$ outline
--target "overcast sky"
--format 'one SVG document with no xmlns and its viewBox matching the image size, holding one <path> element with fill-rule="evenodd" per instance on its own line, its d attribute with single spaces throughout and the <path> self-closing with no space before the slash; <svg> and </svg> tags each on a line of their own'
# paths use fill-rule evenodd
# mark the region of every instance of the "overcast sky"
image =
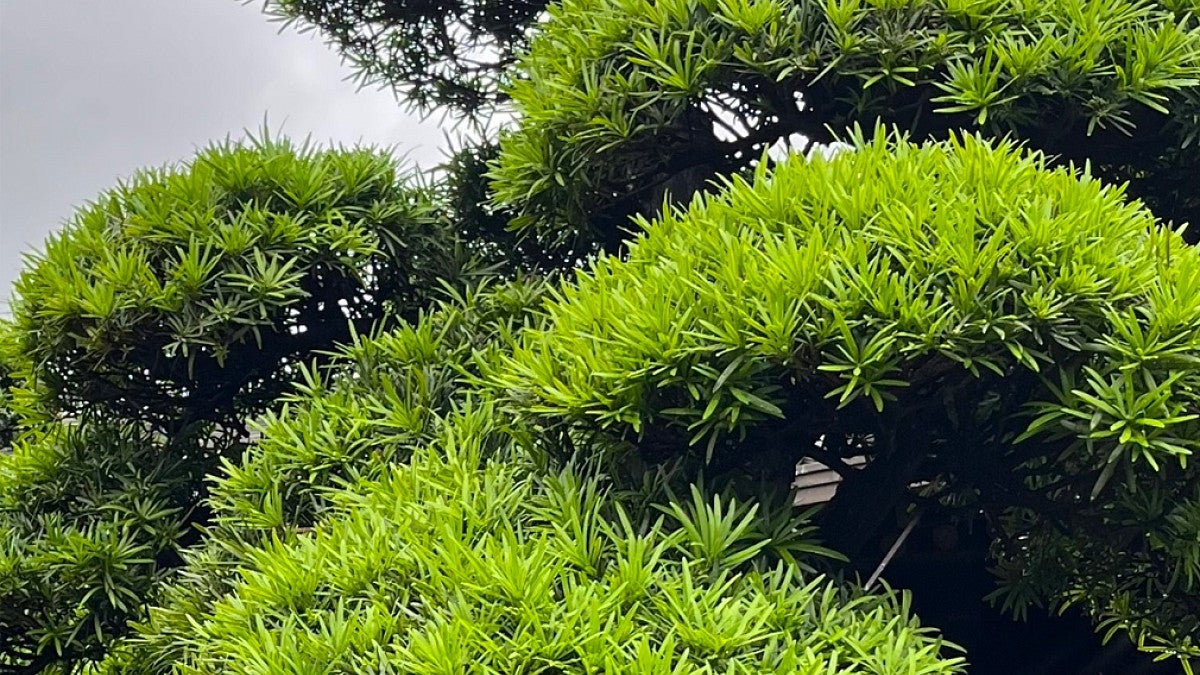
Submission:
<svg viewBox="0 0 1200 675">
<path fill-rule="evenodd" d="M 78 207 L 138 168 L 183 160 L 211 140 L 259 129 L 266 117 L 271 127 L 298 138 L 311 134 L 315 140 L 395 146 L 420 165 L 431 166 L 440 159 L 443 136 L 435 119 L 423 123 L 400 107 L 389 92 L 358 90 L 336 53 L 311 34 L 283 31 L 261 14 L 261 1 L 245 6 L 238 0 L 0 0 L 0 312 L 4 311 L 23 251 L 37 246 Z"/>
</svg>

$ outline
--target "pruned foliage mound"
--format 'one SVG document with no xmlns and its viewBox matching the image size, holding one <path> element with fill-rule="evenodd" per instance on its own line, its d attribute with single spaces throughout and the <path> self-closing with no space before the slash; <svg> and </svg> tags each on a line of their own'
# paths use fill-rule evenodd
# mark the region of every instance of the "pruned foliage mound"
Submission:
<svg viewBox="0 0 1200 675">
<path fill-rule="evenodd" d="M 958 671 L 962 662 L 916 621 L 902 598 L 841 587 L 810 572 L 812 557 L 826 552 L 815 542 L 805 514 L 690 490 L 678 504 L 668 499 L 670 485 L 685 477 L 660 471 L 632 492 L 582 467 L 552 470 L 512 446 L 535 431 L 484 402 L 469 384 L 479 361 L 493 361 L 540 302 L 542 285 L 519 283 L 482 290 L 442 304 L 414 326 L 358 342 L 344 350 L 320 382 L 314 375 L 262 429 L 262 440 L 218 481 L 212 502 L 219 521 L 212 538 L 141 630 L 139 639 L 109 660 L 110 672 L 152 672 L 175 663 L 184 672 L 290 673 L 321 665 L 353 671 L 504 673 L 551 669 L 560 672 L 793 672 L 820 665 L 882 674 L 915 664 L 931 673 Z"/>
<path fill-rule="evenodd" d="M 604 258 L 548 303 L 546 327 L 532 331 L 486 378 L 496 396 L 538 420 L 542 452 L 658 461 L 683 458 L 702 465 L 711 482 L 753 486 L 755 495 L 790 484 L 796 463 L 807 455 L 839 470 L 845 481 L 820 522 L 829 545 L 855 559 L 898 508 L 981 513 L 993 535 L 1004 604 L 1019 611 L 1032 604 L 1082 605 L 1102 626 L 1128 630 L 1142 645 L 1195 656 L 1200 628 L 1200 473 L 1189 459 L 1200 446 L 1200 255 L 1119 190 L 1076 170 L 1048 169 L 1046 157 L 969 136 L 922 147 L 881 134 L 831 158 L 798 156 L 748 179 L 733 177 L 719 195 L 701 198 L 653 223 L 631 244 L 627 259 Z M 849 459 L 867 457 L 865 470 L 850 469 Z"/>
<path fill-rule="evenodd" d="M 224 459 L 238 457 L 250 441 L 247 420 L 270 409 L 309 363 L 355 335 L 418 316 L 435 298 L 464 284 L 480 242 L 462 243 L 439 196 L 401 173 L 389 154 L 370 150 L 320 150 L 266 137 L 249 143 L 212 145 L 187 165 L 140 174 L 81 210 L 30 262 L 17 283 L 12 320 L 3 325 L 0 440 L 13 451 L 0 456 L 0 669 L 74 672 L 100 660 L 158 598 L 165 579 L 184 562 L 185 551 L 203 540 L 201 528 L 211 522 L 207 480 Z"/>
<path fill-rule="evenodd" d="M 349 484 L 380 478 L 439 436 L 445 416 L 466 402 L 478 360 L 511 341 L 541 303 L 547 285 L 537 280 L 521 280 L 500 284 L 483 284 L 438 301 L 413 322 L 371 337 L 360 336 L 331 355 L 324 366 L 303 368 L 294 389 L 280 399 L 280 407 L 253 423 L 258 441 L 239 458 L 228 460 L 214 477 L 208 505 L 214 516 L 206 545 L 188 553 L 188 565 L 168 590 L 161 606 L 153 610 L 131 648 L 110 661 L 113 671 L 157 672 L 180 659 L 193 639 L 192 618 L 210 612 L 213 604 L 229 592 L 241 566 L 250 565 L 260 546 L 280 538 L 294 538 L 327 519 L 341 489 Z"/>
<path fill-rule="evenodd" d="M 748 504 L 700 494 L 657 512 L 641 500 L 621 499 L 605 481 L 570 469 L 550 476 L 534 471 L 507 450 L 507 434 L 495 426 L 497 410 L 469 406 L 448 416 L 430 444 L 412 450 L 408 459 L 370 482 L 356 482 L 333 494 L 333 514 L 309 533 L 269 542 L 243 560 L 230 592 L 193 620 L 184 641 L 180 672 L 266 674 L 330 668 L 347 672 L 788 673 L 845 669 L 863 673 L 960 673 L 962 659 L 941 655 L 942 643 L 916 622 L 903 599 L 841 588 L 778 557 L 817 549 L 805 535 L 811 528 L 783 513 L 782 524 Z M 768 534 L 779 528 L 794 533 L 790 540 L 772 540 Z"/>
<path fill-rule="evenodd" d="M 1009 134 L 1064 161 L 1091 161 L 1095 174 L 1113 182 L 1133 181 L 1133 194 L 1145 198 L 1165 221 L 1200 222 L 1195 144 L 1200 130 L 1200 24 L 1194 0 L 1017 2 L 1013 0 L 662 0 L 566 0 L 549 8 L 550 15 L 520 63 L 510 91 L 522 121 L 503 141 L 503 152 L 494 174 L 497 199 L 518 209 L 517 224 L 554 236 L 576 236 L 618 247 L 630 214 L 657 211 L 665 193 L 684 200 L 714 177 L 746 169 L 771 146 L 792 141 L 831 142 L 836 132 L 856 123 L 869 127 L 878 120 L 908 131 L 916 139 L 945 138 L 956 130 L 977 130 L 995 138 Z"/>
<path fill-rule="evenodd" d="M 26 434 L 9 455 L 0 459 L 0 655 L 0 668 L 23 668 L 36 673 L 63 657 L 78 662 L 103 657 L 108 641 L 156 597 L 158 585 L 168 570 L 180 564 L 180 549 L 194 534 L 188 526 L 198 502 L 195 492 L 209 466 L 194 452 L 164 459 L 164 448 L 161 440 L 132 426 L 115 424 L 61 425 Z"/>
<path fill-rule="evenodd" d="M 13 313 L 20 361 L 49 395 L 54 410 L 72 415 L 104 409 L 123 418 L 149 421 L 167 432 L 198 422 L 224 422 L 264 408 L 288 381 L 286 366 L 301 357 L 350 337 L 352 325 L 364 332 L 388 316 L 411 317 L 440 289 L 438 279 L 455 280 L 454 241 L 427 194 L 399 174 L 392 156 L 372 150 L 320 150 L 266 137 L 251 145 L 221 144 L 206 149 L 185 166 L 141 173 L 83 209 L 35 256 L 17 282 Z"/>
</svg>

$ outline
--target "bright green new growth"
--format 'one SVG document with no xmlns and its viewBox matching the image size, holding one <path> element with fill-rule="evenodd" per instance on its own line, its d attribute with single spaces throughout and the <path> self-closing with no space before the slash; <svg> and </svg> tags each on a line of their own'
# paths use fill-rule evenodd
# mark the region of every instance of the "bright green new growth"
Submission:
<svg viewBox="0 0 1200 675">
<path fill-rule="evenodd" d="M 412 323 L 370 338 L 359 337 L 330 356 L 329 362 L 319 369 L 305 368 L 294 390 L 281 399 L 281 406 L 254 424 L 260 438 L 237 462 L 226 461 L 222 472 L 214 476 L 209 504 L 215 521 L 205 546 L 188 554 L 188 565 L 138 633 L 134 646 L 109 662 L 114 672 L 157 672 L 180 659 L 193 638 L 192 618 L 210 613 L 213 604 L 230 591 L 240 566 L 248 565 L 259 547 L 279 538 L 287 540 L 312 528 L 329 515 L 330 503 L 346 485 L 388 475 L 393 465 L 407 461 L 414 449 L 428 445 L 440 434 L 444 416 L 466 401 L 466 381 L 476 370 L 475 361 L 512 340 L 540 303 L 546 286 L 537 281 L 519 281 L 501 285 L 485 284 L 437 302 Z"/>
<path fill-rule="evenodd" d="M 809 573 L 808 556 L 820 552 L 802 515 L 700 494 L 667 506 L 660 476 L 641 492 L 620 491 L 590 471 L 543 472 L 509 446 L 532 431 L 478 400 L 464 380 L 480 361 L 493 360 L 541 298 L 540 285 L 517 284 L 477 291 L 441 305 L 414 326 L 354 343 L 318 382 L 316 376 L 262 425 L 262 438 L 239 467 L 230 466 L 213 491 L 219 527 L 130 647 L 109 661 L 111 672 L 151 672 L 173 662 L 184 672 L 277 673 L 329 665 L 349 671 L 457 672 L 466 667 L 496 674 L 555 667 L 565 672 L 794 672 L 820 664 L 882 674 L 914 665 L 920 673 L 956 672 L 959 660 L 938 653 L 942 643 L 916 624 L 903 600 L 842 589 Z"/>
<path fill-rule="evenodd" d="M 630 214 L 657 212 L 665 192 L 684 201 L 711 178 L 745 170 L 774 144 L 801 136 L 825 143 L 852 124 L 872 125 L 877 119 L 910 132 L 915 140 L 944 139 L 957 130 L 977 129 L 995 138 L 1009 133 L 1050 154 L 1078 162 L 1091 159 L 1096 174 L 1114 182 L 1129 180 L 1164 220 L 1200 222 L 1193 181 L 1199 170 L 1192 147 L 1200 131 L 1200 25 L 1194 0 L 725 0 L 569 0 L 554 6 L 521 63 L 510 93 L 522 117 L 520 126 L 502 140 L 503 153 L 494 171 L 495 200 L 518 209 L 518 223 L 550 236 L 578 235 L 616 249 Z"/>
<path fill-rule="evenodd" d="M 397 174 L 397 163 L 390 155 L 372 150 L 320 150 L 267 138 L 250 145 L 223 144 L 210 147 L 182 167 L 142 173 L 84 209 L 34 257 L 18 281 L 13 309 L 16 332 L 21 338 L 19 360 L 49 393 L 55 409 L 71 414 L 103 408 L 125 418 L 151 421 L 167 431 L 204 421 L 221 422 L 264 407 L 288 380 L 283 366 L 310 352 L 349 338 L 352 324 L 363 332 L 387 316 L 411 317 L 439 289 L 438 279 L 455 280 L 454 241 L 427 194 Z"/>
<path fill-rule="evenodd" d="M 541 477 L 508 451 L 493 408 L 468 406 L 441 424 L 434 441 L 374 481 L 354 483 L 336 494 L 334 515 L 310 533 L 266 544 L 243 561 L 231 593 L 195 622 L 184 636 L 188 660 L 176 663 L 180 673 L 269 674 L 331 668 L 344 672 L 479 673 L 553 672 L 690 673 L 902 672 L 959 673 L 961 660 L 938 655 L 942 643 L 918 626 L 903 600 L 843 590 L 797 566 L 767 564 L 771 543 L 762 530 L 763 514 L 747 504 L 696 495 L 667 515 L 624 507 L 606 482 L 572 471 Z M 791 545 L 804 549 L 803 528 Z"/>
<path fill-rule="evenodd" d="M 30 262 L 17 284 L 12 321 L 2 326 L 4 444 L 14 435 L 15 451 L 0 458 L 0 667 L 71 672 L 101 658 L 158 597 L 163 582 L 210 523 L 206 477 L 248 444 L 246 422 L 269 408 L 307 363 L 358 334 L 418 314 L 439 295 L 461 283 L 466 267 L 455 226 L 429 190 L 398 174 L 395 158 L 373 150 L 320 150 L 265 137 L 248 144 L 222 144 L 207 148 L 185 166 L 140 174 L 82 210 Z"/>
<path fill-rule="evenodd" d="M 1030 603 L 1079 604 L 1105 625 L 1127 630 L 1147 647 L 1200 655 L 1200 472 L 1189 460 L 1200 444 L 1200 254 L 1158 226 L 1151 213 L 1083 173 L 1046 169 L 1046 159 L 970 137 L 922 147 L 880 135 L 830 159 L 793 157 L 773 171 L 760 169 L 751 181 L 734 177 L 722 192 L 664 215 L 631 244 L 627 259 L 605 258 L 555 295 L 543 329 L 527 331 L 521 345 L 486 377 L 494 394 L 538 421 L 543 451 L 658 461 L 686 456 L 704 462 L 709 481 L 787 487 L 797 461 L 808 455 L 840 470 L 845 480 L 821 522 L 823 539 L 853 559 L 897 507 L 983 514 L 993 534 L 1006 605 L 1022 612 Z M 866 470 L 852 471 L 843 462 L 859 454 L 870 458 Z"/>
</svg>

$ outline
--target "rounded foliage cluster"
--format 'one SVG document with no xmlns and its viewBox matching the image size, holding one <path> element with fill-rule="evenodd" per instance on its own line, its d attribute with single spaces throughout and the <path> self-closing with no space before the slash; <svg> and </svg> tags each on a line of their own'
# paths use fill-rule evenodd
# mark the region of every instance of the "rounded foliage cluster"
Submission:
<svg viewBox="0 0 1200 675">
<path fill-rule="evenodd" d="M 1011 134 L 1048 153 L 1077 161 L 1091 159 L 1096 173 L 1115 181 L 1131 180 L 1164 219 L 1200 222 L 1192 179 L 1199 170 L 1192 147 L 1200 133 L 1200 25 L 1193 0 L 1016 2 L 1012 0 L 587 0 L 557 4 L 521 62 L 510 92 L 522 117 L 520 127 L 502 140 L 503 152 L 494 174 L 497 200 L 517 208 L 517 223 L 548 233 L 568 232 L 616 246 L 629 214 L 657 210 L 666 192 L 685 199 L 712 177 L 744 170 L 778 142 L 832 142 L 843 128 L 880 121 L 908 131 L 915 139 L 944 138 L 957 129 L 977 129 L 992 136 Z"/>
<path fill-rule="evenodd" d="M 547 476 L 510 454 L 492 408 L 467 406 L 449 417 L 430 442 L 375 480 L 354 483 L 334 494 L 335 512 L 311 532 L 266 543 L 243 560 L 229 592 L 181 633 L 183 660 L 175 662 L 181 672 L 267 674 L 331 668 L 347 672 L 445 673 L 449 672 L 786 673 L 822 671 L 960 673 L 962 659 L 941 654 L 943 643 L 917 622 L 903 599 L 888 595 L 867 595 L 804 572 L 794 556 L 819 551 L 807 537 L 811 529 L 788 512 L 764 513 L 753 505 L 700 495 L 659 510 L 628 495 L 621 500 L 605 482 L 571 470 Z"/>
<path fill-rule="evenodd" d="M 1085 174 L 1048 168 L 1044 157 L 971 137 L 921 146 L 879 135 L 831 158 L 793 159 L 750 180 L 734 177 L 719 196 L 704 197 L 648 226 L 623 259 L 604 258 L 548 303 L 546 327 L 532 331 L 486 378 L 495 395 L 540 421 L 539 444 L 554 451 L 618 457 L 631 453 L 650 461 L 696 456 L 712 480 L 737 481 L 754 472 L 773 471 L 777 486 L 788 487 L 796 464 L 807 455 L 841 471 L 845 481 L 821 524 L 831 546 L 853 557 L 894 509 L 923 505 L 983 513 L 996 541 L 1010 605 L 1081 603 L 1106 622 L 1133 630 L 1135 637 L 1195 654 L 1200 612 L 1199 472 L 1189 459 L 1200 447 L 1200 254 L 1158 225 L 1150 212 Z M 866 469 L 852 471 L 847 461 L 866 457 Z"/>
<path fill-rule="evenodd" d="M 397 164 L 390 155 L 372 150 L 318 150 L 266 138 L 249 145 L 224 144 L 210 147 L 181 167 L 141 173 L 80 211 L 57 236 L 51 238 L 17 281 L 13 311 L 19 361 L 50 395 L 55 408 L 69 414 L 101 409 L 175 429 L 200 420 L 216 421 L 261 408 L 279 393 L 281 368 L 296 357 L 349 338 L 351 323 L 363 332 L 388 315 L 412 316 L 439 287 L 437 279 L 456 279 L 453 238 L 425 193 L 397 174 Z"/>
<path fill-rule="evenodd" d="M 690 498 L 674 503 L 667 498 L 672 477 L 660 472 L 641 491 L 625 491 L 589 469 L 548 470 L 512 446 L 535 431 L 486 403 L 470 385 L 477 363 L 495 360 L 540 302 L 543 286 L 518 283 L 480 290 L 443 304 L 414 325 L 347 346 L 320 380 L 314 372 L 285 408 L 261 425 L 262 439 L 217 481 L 212 502 L 218 517 L 212 540 L 141 628 L 141 636 L 108 662 L 112 672 L 153 672 L 156 664 L 175 663 L 186 672 L 275 673 L 332 665 L 349 671 L 448 672 L 468 668 L 501 673 L 554 667 L 564 672 L 794 672 L 817 665 L 886 674 L 914 662 L 931 673 L 958 672 L 962 659 L 941 652 L 942 642 L 917 624 L 901 596 L 866 594 L 811 574 L 811 558 L 827 552 L 813 541 L 807 515 L 706 494 L 692 486 Z"/>
<path fill-rule="evenodd" d="M 195 537 L 188 524 L 197 501 L 195 491 L 208 467 L 194 455 L 165 453 L 160 440 L 132 426 L 116 424 L 77 426 L 64 424 L 26 433 L 7 456 L 0 457 L 0 669 L 24 667 L 36 673 L 61 656 L 81 661 L 103 657 L 108 641 L 125 630 L 125 624 L 154 599 L 163 575 L 180 562 L 179 550 Z"/>
</svg>

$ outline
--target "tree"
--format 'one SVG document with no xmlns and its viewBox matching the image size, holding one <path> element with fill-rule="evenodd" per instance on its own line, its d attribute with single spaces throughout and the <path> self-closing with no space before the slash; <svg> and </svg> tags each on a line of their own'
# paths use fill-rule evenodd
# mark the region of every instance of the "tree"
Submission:
<svg viewBox="0 0 1200 675">
<path fill-rule="evenodd" d="M 351 62 L 363 83 L 392 85 L 412 105 L 427 112 L 443 105 L 483 120 L 507 96 L 500 87 L 519 50 L 523 48 L 531 25 L 545 10 L 545 2 L 538 0 L 457 0 L 437 2 L 402 0 L 267 0 L 266 10 L 289 25 L 298 23 L 308 29 L 319 29 Z"/>
<path fill-rule="evenodd" d="M 1086 173 L 1047 169 L 1047 159 L 969 136 L 922 147 L 879 135 L 829 160 L 794 158 L 749 180 L 733 177 L 722 191 L 647 225 L 624 259 L 604 258 L 547 306 L 548 327 L 531 333 L 489 380 L 494 393 L 539 418 L 537 443 L 551 453 L 632 455 L 647 463 L 689 457 L 709 484 L 738 486 L 760 499 L 791 484 L 798 461 L 812 457 L 840 472 L 844 483 L 819 522 L 824 539 L 868 574 L 876 561 L 868 548 L 895 512 L 944 511 L 981 514 L 994 537 L 1004 603 L 1022 613 L 1030 605 L 1083 606 L 1104 629 L 1125 630 L 1142 646 L 1194 658 L 1200 654 L 1200 472 L 1188 461 L 1200 441 L 1200 254 L 1154 222 L 1154 216 Z M 850 468 L 853 457 L 867 457 L 865 469 Z"/>
<path fill-rule="evenodd" d="M 246 420 L 269 409 L 305 363 L 356 335 L 417 314 L 447 285 L 470 273 L 453 225 L 430 191 L 399 175 L 393 157 L 373 150 L 319 150 L 265 137 L 247 144 L 220 143 L 201 152 L 188 165 L 143 173 L 85 208 L 34 257 L 17 282 L 12 321 L 5 331 L 5 362 L 12 364 L 15 420 L 22 436 L 11 454 L 0 460 L 0 527 L 6 543 L 0 561 L 0 631 L 4 665 L 35 671 L 57 661 L 69 671 L 98 658 L 157 595 L 162 577 L 182 563 L 181 550 L 200 541 L 197 526 L 208 523 L 207 475 L 247 445 Z"/>
<path fill-rule="evenodd" d="M 1200 255 L 1174 229 L 1196 214 L 1194 143 L 1200 126 L 1200 29 L 1192 0 L 1008 2 L 741 0 L 565 0 L 560 4 L 379 2 L 274 2 L 268 9 L 323 29 L 370 78 L 387 79 L 425 110 L 442 104 L 479 117 L 511 103 L 518 117 L 511 129 L 455 156 L 438 186 L 398 185 L 387 161 L 343 172 L 341 155 L 237 152 L 162 180 L 149 180 L 91 209 L 21 282 L 9 361 L 20 428 L 14 455 L 0 464 L 4 665 L 118 673 L 444 670 L 667 673 L 961 672 L 959 652 L 916 620 L 907 595 L 879 586 L 879 546 L 901 541 L 920 518 L 960 518 L 987 528 L 1004 608 L 1079 607 L 1103 630 L 1191 669 L 1200 655 L 1200 474 L 1188 461 L 1200 438 Z M 841 476 L 836 497 L 817 513 L 796 507 L 791 490 L 798 462 L 817 459 Z M 183 283 L 233 239 L 211 286 Z M 461 280 L 477 259 L 495 279 L 471 288 Z M 244 175 L 287 177 L 243 192 Z M 342 204 L 372 180 L 389 188 Z"/>
<path fill-rule="evenodd" d="M 1200 345 L 1200 256 L 1117 190 L 1077 171 L 1051 170 L 1045 157 L 971 136 L 920 146 L 881 133 L 830 159 L 796 157 L 648 224 L 623 258 L 607 256 L 555 289 L 537 314 L 537 296 L 500 287 L 521 311 L 492 314 L 500 323 L 468 319 L 499 306 L 489 293 L 440 308 L 409 328 L 354 345 L 327 379 L 313 378 L 263 429 L 263 440 L 217 482 L 223 532 L 170 603 L 157 610 L 123 664 L 180 663 L 197 672 L 269 673 L 332 665 L 350 671 L 434 672 L 449 663 L 506 673 L 551 664 L 563 672 L 805 672 L 815 668 L 884 674 L 902 666 L 957 673 L 962 665 L 950 648 L 914 623 L 903 598 L 815 574 L 835 565 L 819 537 L 861 569 L 878 559 L 862 550 L 896 511 L 980 513 L 996 539 L 1009 604 L 1083 605 L 1097 619 L 1172 657 L 1194 658 L 1200 561 L 1200 476 L 1186 458 L 1197 446 Z M 786 488 L 803 456 L 818 458 L 844 475 L 837 498 L 817 520 L 791 505 Z M 855 455 L 868 458 L 861 471 L 845 464 Z"/>
<path fill-rule="evenodd" d="M 437 280 L 462 276 L 451 232 L 428 195 L 397 177 L 394 159 L 372 150 L 320 151 L 266 138 L 252 146 L 218 145 L 202 152 L 183 170 L 145 172 L 83 210 L 18 279 L 13 312 L 19 358 L 46 390 L 52 411 L 77 416 L 100 405 L 121 418 L 146 421 L 168 434 L 197 422 L 221 423 L 259 410 L 279 393 L 290 363 L 392 317 L 412 316 L 436 290 Z"/>
<path fill-rule="evenodd" d="M 477 388 L 480 367 L 502 354 L 545 296 L 545 285 L 517 283 L 472 292 L 445 303 L 413 325 L 350 345 L 321 377 L 314 376 L 262 425 L 262 440 L 218 480 L 213 492 L 219 527 L 133 643 L 107 663 L 112 672 L 159 672 L 172 664 L 194 672 L 277 673 L 329 667 L 350 672 L 443 672 L 446 668 L 499 672 L 545 669 L 642 673 L 701 672 L 721 662 L 721 672 L 797 672 L 821 662 L 874 673 L 916 665 L 932 673 L 959 673 L 962 658 L 938 653 L 942 641 L 915 621 L 901 596 L 866 593 L 811 574 L 810 562 L 825 551 L 814 540 L 805 515 L 690 490 L 677 505 L 667 495 L 685 475 L 657 471 L 640 491 L 615 484 L 583 465 L 550 469 L 512 443 L 535 430 L 501 410 Z"/>
<path fill-rule="evenodd" d="M 558 236 L 566 229 L 615 251 L 628 230 L 629 214 L 656 212 L 666 191 L 682 202 L 711 178 L 747 170 L 773 145 L 793 141 L 832 143 L 849 124 L 873 125 L 877 120 L 906 130 L 915 139 L 943 139 L 958 129 L 1016 138 L 1065 162 L 1091 162 L 1096 175 L 1113 182 L 1132 181 L 1131 193 L 1146 200 L 1161 218 L 1176 224 L 1200 221 L 1192 178 L 1198 170 L 1192 146 L 1200 133 L 1200 27 L 1192 0 L 1098 3 L 1081 0 L 1060 0 L 1032 6 L 1010 2 L 892 2 L 756 0 L 566 1 L 554 7 L 522 62 L 510 92 L 522 123 L 505 138 L 495 177 L 496 200 L 516 207 L 518 224 Z"/>
</svg>

